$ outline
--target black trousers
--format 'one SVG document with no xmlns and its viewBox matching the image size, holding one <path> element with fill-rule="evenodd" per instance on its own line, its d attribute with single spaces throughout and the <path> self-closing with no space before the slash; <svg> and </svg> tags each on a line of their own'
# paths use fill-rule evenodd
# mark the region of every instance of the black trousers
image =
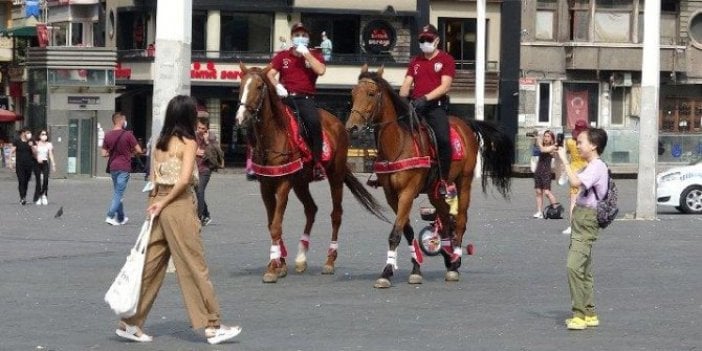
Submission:
<svg viewBox="0 0 702 351">
<path fill-rule="evenodd" d="M 450 133 L 448 116 L 443 106 L 435 105 L 425 108 L 424 114 L 426 122 L 430 125 L 434 132 L 436 139 L 438 150 L 437 150 L 442 179 L 447 181 L 449 173 L 451 160 Z"/>
<path fill-rule="evenodd" d="M 37 163 L 34 169 L 35 179 L 36 179 L 35 196 L 35 202 L 43 195 L 48 195 L 49 166 L 49 162 L 47 161 L 45 162 Z"/>
<path fill-rule="evenodd" d="M 306 140 L 310 146 L 315 163 L 321 161 L 321 156 L 323 144 L 322 130 L 320 118 L 313 96 L 301 97 L 290 96 L 282 100 L 297 112 L 304 125 Z"/>
<path fill-rule="evenodd" d="M 15 169 L 18 180 L 18 187 L 20 199 L 26 199 L 28 184 L 34 171 L 35 165 L 32 163 L 25 164 L 23 163 L 17 163 Z M 38 185 L 35 189 L 35 193 L 34 198 L 38 197 Z"/>
</svg>

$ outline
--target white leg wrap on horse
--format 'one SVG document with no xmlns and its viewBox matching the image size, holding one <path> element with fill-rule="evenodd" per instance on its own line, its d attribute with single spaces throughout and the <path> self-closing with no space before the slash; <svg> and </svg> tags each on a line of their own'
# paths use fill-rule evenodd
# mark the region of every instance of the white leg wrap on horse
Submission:
<svg viewBox="0 0 702 351">
<path fill-rule="evenodd" d="M 453 248 L 453 254 L 459 257 L 462 255 L 462 251 L 461 247 L 457 246 Z"/>
<path fill-rule="evenodd" d="M 279 260 L 281 257 L 281 250 L 279 245 L 271 245 L 270 252 L 270 260 Z"/>
<path fill-rule="evenodd" d="M 336 241 L 332 241 L 330 244 L 329 248 L 330 250 L 334 250 L 334 251 L 338 250 L 338 242 Z"/>
<path fill-rule="evenodd" d="M 308 234 L 302 234 L 300 238 L 300 243 L 304 244 L 307 249 L 309 246 L 310 239 L 310 235 Z"/>
<path fill-rule="evenodd" d="M 392 265 L 394 270 L 396 270 L 398 269 L 397 262 L 397 253 L 398 252 L 389 250 L 387 253 L 387 259 L 386 264 Z"/>
<path fill-rule="evenodd" d="M 310 238 L 309 234 L 303 234 L 300 239 L 298 243 L 298 251 L 295 260 L 295 262 L 301 263 L 306 261 L 306 252 L 308 251 Z"/>
<path fill-rule="evenodd" d="M 419 261 L 419 260 L 417 256 L 416 250 L 414 245 L 411 244 L 408 246 L 411 254 L 411 257 L 416 260 L 414 261 Z"/>
</svg>

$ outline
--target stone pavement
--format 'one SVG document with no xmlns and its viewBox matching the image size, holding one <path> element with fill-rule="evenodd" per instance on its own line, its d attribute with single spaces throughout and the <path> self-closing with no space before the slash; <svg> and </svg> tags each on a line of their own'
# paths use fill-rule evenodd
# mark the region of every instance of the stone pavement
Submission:
<svg viewBox="0 0 702 351">
<path fill-rule="evenodd" d="M 244 330 L 234 343 L 212 346 L 190 328 L 174 274 L 168 275 L 144 329 L 156 338 L 149 344 L 124 343 L 114 335 L 116 319 L 102 298 L 125 259 L 143 220 L 144 196 L 139 192 L 144 183 L 139 174 L 133 174 L 125 201 L 129 224 L 113 228 L 103 222 L 112 184 L 106 177 L 50 181 L 49 206 L 19 205 L 14 175 L 5 169 L 0 170 L 0 327 L 0 350 L 439 350 L 702 350 L 702 257 L 701 216 L 681 215 L 663 208 L 657 221 L 619 220 L 602 233 L 594 248 L 595 287 L 601 327 L 576 332 L 566 330 L 562 321 L 571 314 L 565 267 L 568 237 L 559 233 L 566 225 L 565 220 L 537 220 L 530 217 L 535 212 L 531 179 L 515 179 L 511 202 L 474 191 L 467 237 L 476 247 L 475 256 L 464 256 L 459 283 L 445 284 L 442 260 L 428 257 L 423 267 L 424 285 L 408 286 L 409 253 L 402 244 L 393 288 L 377 291 L 372 286 L 384 264 L 390 226 L 365 213 L 347 190 L 336 275 L 320 275 L 330 232 L 328 186 L 318 182 L 311 187 L 320 208 L 312 238 L 308 273 L 293 273 L 276 284 L 264 285 L 260 280 L 268 259 L 269 238 L 256 182 L 247 182 L 239 172 L 213 176 L 208 193 L 213 222 L 202 233 L 212 279 L 222 307 L 223 322 L 241 324 Z M 291 199 L 283 232 L 293 257 L 303 221 L 299 201 Z M 629 213 L 634 209 L 636 180 L 618 180 L 622 212 Z M 421 200 L 417 200 L 412 214 L 416 232 L 423 226 L 417 211 Z M 567 190 L 554 184 L 556 196 L 563 200 Z M 65 214 L 57 220 L 53 216 L 61 205 Z M 371 191 L 381 199 L 381 191 Z"/>
</svg>

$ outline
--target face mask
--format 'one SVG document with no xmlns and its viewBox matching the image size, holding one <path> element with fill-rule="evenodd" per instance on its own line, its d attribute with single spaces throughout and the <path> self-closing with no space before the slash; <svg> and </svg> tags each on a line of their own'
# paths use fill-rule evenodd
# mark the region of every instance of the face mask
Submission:
<svg viewBox="0 0 702 351">
<path fill-rule="evenodd" d="M 128 124 L 126 120 L 123 122 L 123 129 L 126 129 Z"/>
<path fill-rule="evenodd" d="M 292 40 L 294 46 L 300 46 L 300 45 L 304 46 L 308 46 L 309 42 L 309 38 L 305 37 L 294 37 Z"/>
<path fill-rule="evenodd" d="M 26 135 L 26 139 L 29 140 L 31 140 L 32 136 L 32 135 L 31 133 L 27 133 Z"/>
<path fill-rule="evenodd" d="M 40 138 L 41 141 L 45 141 L 49 138 L 45 135 L 41 135 Z"/>
<path fill-rule="evenodd" d="M 436 46 L 435 43 L 437 42 L 424 42 L 426 43 L 421 43 L 419 44 L 420 48 L 423 53 L 428 54 L 432 53 L 436 50 Z"/>
</svg>

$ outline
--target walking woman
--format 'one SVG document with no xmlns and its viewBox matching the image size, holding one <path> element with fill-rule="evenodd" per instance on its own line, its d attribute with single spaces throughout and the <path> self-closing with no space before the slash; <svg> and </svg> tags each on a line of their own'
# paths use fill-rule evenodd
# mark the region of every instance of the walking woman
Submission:
<svg viewBox="0 0 702 351">
<path fill-rule="evenodd" d="M 546 130 L 543 134 L 537 137 L 537 146 L 539 150 L 539 155 L 534 175 L 537 212 L 532 216 L 535 218 L 543 218 L 543 197 L 546 196 L 552 206 L 557 203 L 556 199 L 551 191 L 552 172 L 551 167 L 554 154 L 557 149 L 555 142 L 555 136 L 552 131 Z"/>
<path fill-rule="evenodd" d="M 11 156 L 15 158 L 15 164 L 10 167 L 14 167 L 18 180 L 18 186 L 20 201 L 20 205 L 26 205 L 26 195 L 29 181 L 35 167 L 36 162 L 33 149 L 34 145 L 31 132 L 28 128 L 22 128 L 19 132 L 18 138 L 13 141 L 13 145 L 11 151 Z M 35 201 L 38 196 L 35 189 L 35 193 L 34 195 Z"/>
<path fill-rule="evenodd" d="M 197 329 L 205 328 L 205 336 L 209 344 L 217 344 L 230 340 L 239 334 L 242 329 L 238 326 L 230 327 L 220 324 L 220 307 L 212 284 L 209 277 L 207 264 L 205 260 L 194 193 L 198 177 L 195 158 L 197 147 L 195 136 L 197 111 L 195 101 L 187 96 L 180 95 L 173 98 L 167 106 L 163 128 L 151 156 L 151 171 L 150 176 L 155 185 L 150 196 L 147 213 L 155 218 L 146 255 L 140 298 L 136 314 L 121 321 L 116 333 L 120 337 L 139 342 L 150 342 L 152 338 L 141 330 L 164 279 L 169 258 L 173 258 L 179 283 L 192 328 Z"/>
<path fill-rule="evenodd" d="M 48 195 L 49 167 L 51 167 L 51 172 L 55 172 L 56 170 L 53 152 L 53 146 L 48 137 L 48 133 L 46 129 L 42 129 L 39 133 L 37 142 L 35 142 L 34 151 L 37 163 L 34 171 L 36 182 L 35 200 L 36 205 L 48 205 Z"/>
</svg>

